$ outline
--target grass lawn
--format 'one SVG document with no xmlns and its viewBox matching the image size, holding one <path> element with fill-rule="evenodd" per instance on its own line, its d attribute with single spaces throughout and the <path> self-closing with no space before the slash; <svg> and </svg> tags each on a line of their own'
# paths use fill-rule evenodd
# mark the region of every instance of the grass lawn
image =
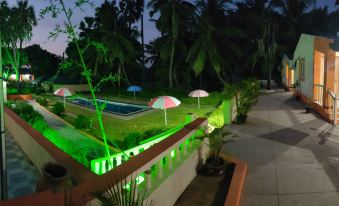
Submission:
<svg viewBox="0 0 339 206">
<path fill-rule="evenodd" d="M 215 110 L 221 99 L 221 94 L 216 92 L 205 98 L 201 98 L 201 108 L 197 109 L 197 99 L 186 96 L 188 93 L 176 91 L 166 95 L 174 96 L 182 102 L 179 107 L 173 108 L 167 110 L 168 126 L 165 128 L 164 119 L 164 114 L 163 110 L 157 109 L 151 112 L 134 118 L 130 120 L 124 120 L 113 117 L 110 115 L 103 113 L 103 121 L 108 139 L 118 141 L 122 141 L 130 136 L 138 136 L 150 130 L 164 130 L 168 128 L 172 128 L 185 121 L 185 115 L 188 113 L 194 113 L 195 116 L 202 117 L 207 117 L 207 115 Z M 136 100 L 133 99 L 133 94 L 122 92 L 118 92 L 113 94 L 104 93 L 98 94 L 98 97 L 103 99 L 127 103 L 146 104 L 153 97 L 159 96 L 163 92 L 147 92 L 149 93 L 142 92 L 138 94 Z M 94 128 L 89 131 L 88 132 L 97 138 L 101 139 L 101 134 L 96 117 L 95 111 L 93 110 L 82 109 L 81 107 L 68 103 L 66 104 L 66 114 L 72 114 L 65 118 L 68 121 L 72 123 L 75 116 L 82 114 L 94 119 Z M 82 94 L 81 96 L 91 97 L 88 95 Z M 48 96 L 49 100 L 54 97 Z"/>
</svg>

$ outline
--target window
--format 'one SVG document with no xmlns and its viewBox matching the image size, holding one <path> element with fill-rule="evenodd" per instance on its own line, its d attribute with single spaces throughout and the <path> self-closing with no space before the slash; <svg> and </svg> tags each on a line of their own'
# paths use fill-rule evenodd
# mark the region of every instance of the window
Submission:
<svg viewBox="0 0 339 206">
<path fill-rule="evenodd" d="M 300 81 L 304 81 L 305 79 L 305 58 L 300 58 L 302 59 L 299 59 L 298 69 L 299 73 L 299 79 Z"/>
</svg>

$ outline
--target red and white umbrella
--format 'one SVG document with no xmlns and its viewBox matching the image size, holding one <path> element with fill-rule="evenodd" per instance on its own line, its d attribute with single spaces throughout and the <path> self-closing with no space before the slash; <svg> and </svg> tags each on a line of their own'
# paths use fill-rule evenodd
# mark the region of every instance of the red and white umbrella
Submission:
<svg viewBox="0 0 339 206">
<path fill-rule="evenodd" d="M 191 92 L 190 91 L 189 96 L 192 97 L 198 98 L 198 108 L 200 108 L 200 97 L 205 97 L 209 96 L 209 93 L 203 90 L 195 90 Z"/>
<path fill-rule="evenodd" d="M 177 107 L 181 102 L 177 99 L 173 97 L 169 96 L 160 96 L 155 98 L 154 98 L 148 103 L 148 107 L 149 106 L 153 108 L 163 109 L 164 110 L 165 120 L 165 124 L 167 127 L 167 120 L 166 109 L 174 107 Z"/>
<path fill-rule="evenodd" d="M 66 88 L 59 88 L 61 89 L 57 89 L 54 93 L 54 95 L 60 96 L 64 97 L 64 108 L 65 106 L 65 99 L 67 96 L 71 96 L 73 94 Z"/>
</svg>

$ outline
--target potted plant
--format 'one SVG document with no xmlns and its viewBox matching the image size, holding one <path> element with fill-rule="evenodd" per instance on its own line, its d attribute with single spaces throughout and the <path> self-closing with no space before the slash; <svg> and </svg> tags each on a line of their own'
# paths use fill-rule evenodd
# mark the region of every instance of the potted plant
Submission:
<svg viewBox="0 0 339 206">
<path fill-rule="evenodd" d="M 201 137 L 201 139 L 207 139 L 207 143 L 209 147 L 210 150 L 207 158 L 204 165 L 200 168 L 199 173 L 210 176 L 219 176 L 223 175 L 226 166 L 226 162 L 220 155 L 221 150 L 224 145 L 225 144 L 234 140 L 235 135 L 231 135 L 231 133 L 227 131 L 223 131 L 223 129 L 221 128 L 217 128 L 212 131 L 212 132 Z"/>
<path fill-rule="evenodd" d="M 251 106 L 257 102 L 257 98 L 259 94 L 259 85 L 257 81 L 253 80 L 245 80 L 241 82 L 241 83 L 238 87 L 237 92 L 235 96 L 237 110 L 237 114 L 236 121 L 238 124 L 242 124 L 246 122 L 247 118 L 247 114 L 250 110 Z"/>
</svg>

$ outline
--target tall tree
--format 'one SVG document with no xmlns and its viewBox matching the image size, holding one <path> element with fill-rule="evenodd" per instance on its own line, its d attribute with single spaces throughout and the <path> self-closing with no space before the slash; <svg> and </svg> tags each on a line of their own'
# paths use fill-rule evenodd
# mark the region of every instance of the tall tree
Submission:
<svg viewBox="0 0 339 206">
<path fill-rule="evenodd" d="M 225 82 L 221 74 L 227 70 L 231 70 L 240 56 L 241 55 L 241 51 L 233 41 L 234 38 L 245 37 L 241 30 L 227 24 L 228 20 L 227 15 L 229 11 L 229 5 L 230 1 L 218 0 L 201 0 L 197 2 L 199 18 L 198 16 L 198 36 L 193 45 L 189 53 L 187 60 L 192 63 L 193 70 L 197 76 L 203 72 L 208 62 L 208 66 L 212 67 L 220 81 L 224 84 Z"/>
<path fill-rule="evenodd" d="M 187 1 L 179 0 L 151 0 L 148 5 L 149 9 L 151 7 L 150 16 L 153 17 L 155 13 L 159 12 L 160 14 L 159 18 L 156 20 L 156 27 L 160 30 L 163 39 L 168 38 L 168 41 L 163 42 L 167 42 L 162 50 L 163 59 L 168 59 L 169 63 L 168 76 L 169 88 L 173 88 L 174 65 L 174 60 L 178 42 L 179 42 L 180 33 L 183 34 L 186 29 L 181 29 L 191 25 L 188 25 L 189 19 L 193 18 L 194 10 L 195 8 L 193 4 Z"/>
<path fill-rule="evenodd" d="M 28 4 L 28 0 L 18 0 L 16 6 L 11 8 L 8 17 L 7 31 L 8 33 L 7 37 L 5 40 L 5 49 L 6 55 L 10 62 L 16 74 L 16 79 L 19 80 L 19 72 L 21 60 L 22 50 L 23 43 L 30 40 L 32 36 L 32 29 L 37 23 L 35 15 L 34 8 Z"/>
</svg>

